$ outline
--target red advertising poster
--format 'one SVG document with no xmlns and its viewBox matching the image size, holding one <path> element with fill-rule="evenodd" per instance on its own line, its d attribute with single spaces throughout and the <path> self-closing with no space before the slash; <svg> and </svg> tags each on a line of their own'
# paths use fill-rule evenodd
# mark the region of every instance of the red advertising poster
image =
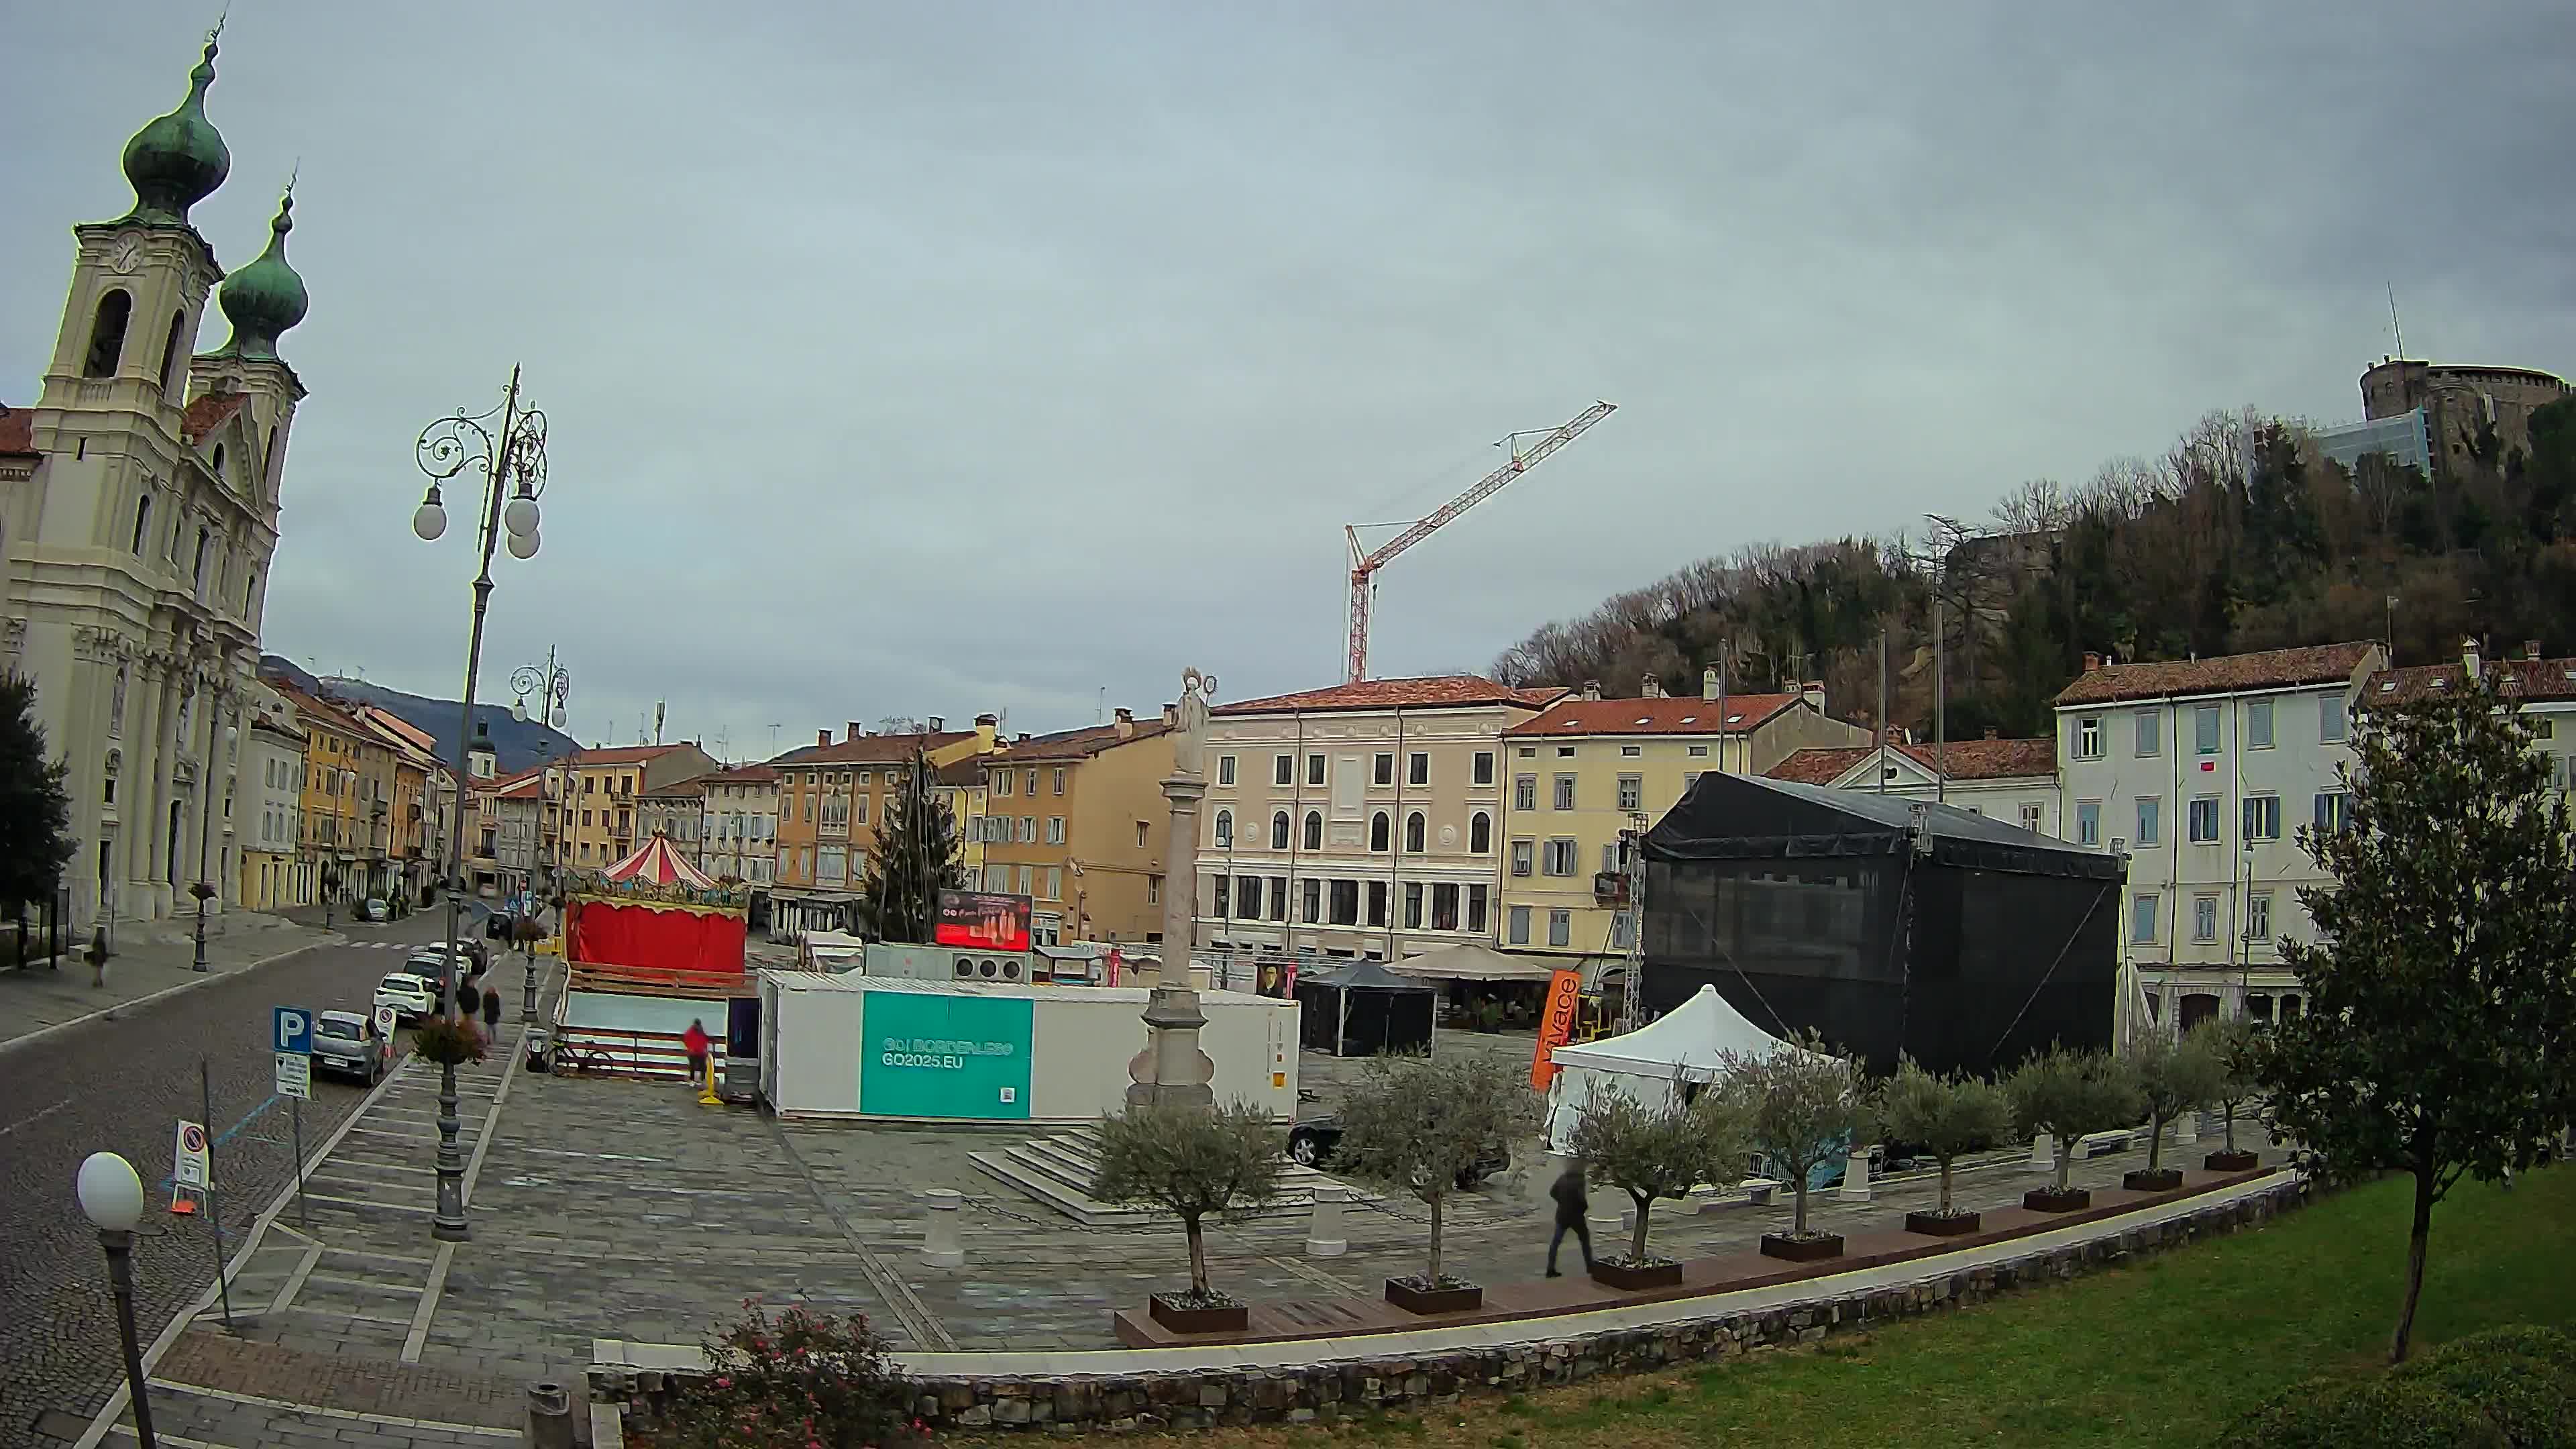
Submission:
<svg viewBox="0 0 2576 1449">
<path fill-rule="evenodd" d="M 1120 983 L 1123 964 L 1123 956 L 1120 948 L 1113 945 L 1106 959 L 1106 976 L 1105 985 L 1116 988 Z"/>
<path fill-rule="evenodd" d="M 1032 898 L 1023 896 L 945 890 L 940 896 L 933 942 L 938 945 L 1023 953 L 1031 948 Z"/>
<path fill-rule="evenodd" d="M 1572 970 L 1558 970 L 1553 973 L 1534 1057 L 1531 1077 L 1533 1088 L 1543 1092 L 1547 1090 L 1558 1070 L 1552 1059 L 1554 1050 L 1570 1040 L 1580 1004 L 1580 973 Z"/>
</svg>

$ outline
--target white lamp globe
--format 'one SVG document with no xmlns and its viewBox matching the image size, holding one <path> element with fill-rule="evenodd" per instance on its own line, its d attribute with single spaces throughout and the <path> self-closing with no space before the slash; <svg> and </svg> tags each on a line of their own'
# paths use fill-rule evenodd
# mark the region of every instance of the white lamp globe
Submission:
<svg viewBox="0 0 2576 1449">
<path fill-rule="evenodd" d="M 538 502 L 531 496 L 523 492 L 504 507 L 503 517 L 506 530 L 513 535 L 533 535 L 539 527 L 540 517 Z"/>
<path fill-rule="evenodd" d="M 417 537 L 426 542 L 434 542 L 442 536 L 446 525 L 446 519 L 443 508 L 434 497 L 422 503 L 415 513 L 412 526 Z"/>
<path fill-rule="evenodd" d="M 525 560 L 534 557 L 539 550 L 540 542 L 538 533 L 532 530 L 524 533 L 511 533 L 507 541 L 508 552 L 515 558 Z"/>
<path fill-rule="evenodd" d="M 132 1231 L 139 1222 L 144 1208 L 143 1188 L 135 1171 L 125 1159 L 112 1152 L 101 1151 L 88 1156 L 77 1172 L 77 1195 L 84 1213 L 96 1227 L 105 1231 Z"/>
<path fill-rule="evenodd" d="M 514 720 L 523 723 L 528 720 L 528 713 L 524 696 L 514 703 L 512 713 Z"/>
</svg>

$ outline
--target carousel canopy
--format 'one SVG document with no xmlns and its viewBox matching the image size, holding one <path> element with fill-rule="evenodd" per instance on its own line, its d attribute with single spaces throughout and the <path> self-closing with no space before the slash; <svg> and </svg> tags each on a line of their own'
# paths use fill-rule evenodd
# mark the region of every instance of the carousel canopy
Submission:
<svg viewBox="0 0 2576 1449">
<path fill-rule="evenodd" d="M 627 857 L 606 868 L 602 875 L 609 882 L 640 882 L 653 885 L 678 885 L 699 889 L 710 889 L 716 886 L 715 880 L 692 865 L 673 848 L 666 837 L 657 833 Z"/>
</svg>

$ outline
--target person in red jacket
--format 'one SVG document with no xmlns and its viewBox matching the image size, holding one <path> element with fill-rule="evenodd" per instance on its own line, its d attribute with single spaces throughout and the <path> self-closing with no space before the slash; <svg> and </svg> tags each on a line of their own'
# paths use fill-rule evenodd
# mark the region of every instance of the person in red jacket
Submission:
<svg viewBox="0 0 2576 1449">
<path fill-rule="evenodd" d="M 693 1088 L 704 1085 L 707 1061 L 711 1043 L 700 1019 L 693 1019 L 682 1038 L 689 1062 L 690 1082 Z"/>
</svg>

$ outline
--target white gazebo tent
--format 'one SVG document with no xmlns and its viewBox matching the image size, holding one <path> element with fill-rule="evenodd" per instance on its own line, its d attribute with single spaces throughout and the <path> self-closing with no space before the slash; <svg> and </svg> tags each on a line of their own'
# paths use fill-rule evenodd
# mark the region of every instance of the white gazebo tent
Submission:
<svg viewBox="0 0 2576 1449">
<path fill-rule="evenodd" d="M 1729 1052 L 1761 1060 L 1777 1051 L 1794 1049 L 1745 1018 L 1710 985 L 1703 985 L 1690 1000 L 1641 1029 L 1613 1037 L 1555 1048 L 1551 1058 L 1559 1070 L 1550 1086 L 1547 1117 L 1548 1150 L 1563 1153 L 1580 1105 L 1598 1088 L 1616 1087 L 1644 1106 L 1657 1109 L 1669 1101 L 1677 1084 L 1706 1084 L 1716 1079 L 1722 1058 Z"/>
</svg>

